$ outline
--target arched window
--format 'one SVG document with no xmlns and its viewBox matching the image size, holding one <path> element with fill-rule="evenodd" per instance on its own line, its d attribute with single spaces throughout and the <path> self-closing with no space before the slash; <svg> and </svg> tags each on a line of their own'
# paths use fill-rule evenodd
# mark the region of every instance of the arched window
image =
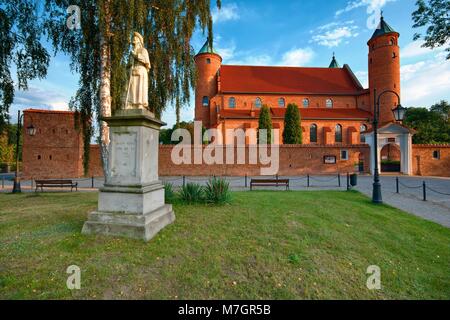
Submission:
<svg viewBox="0 0 450 320">
<path fill-rule="evenodd" d="M 236 101 L 234 97 L 230 97 L 229 100 L 229 108 L 235 108 L 236 106 Z"/>
<path fill-rule="evenodd" d="M 279 98 L 278 101 L 278 106 L 281 107 L 285 107 L 285 99 L 283 98 Z"/>
<path fill-rule="evenodd" d="M 209 106 L 209 98 L 206 96 L 204 96 L 202 100 L 202 105 L 206 107 Z"/>
<path fill-rule="evenodd" d="M 338 143 L 342 143 L 343 139 L 342 138 L 342 126 L 339 124 L 337 124 L 335 128 L 335 142 Z"/>
<path fill-rule="evenodd" d="M 259 98 L 256 98 L 255 103 L 255 107 L 257 108 L 261 108 L 262 106 L 262 102 L 261 98 L 257 97 Z"/>
<path fill-rule="evenodd" d="M 303 100 L 303 107 L 307 108 L 308 106 L 309 108 L 309 102 L 310 104 L 309 99 L 305 98 Z"/>
<path fill-rule="evenodd" d="M 310 143 L 317 143 L 317 126 L 316 124 L 312 124 L 310 127 Z"/>
<path fill-rule="evenodd" d="M 362 143 L 366 143 L 365 135 L 364 137 L 362 134 L 367 131 L 367 126 L 365 124 L 361 124 L 360 129 L 360 142 Z"/>
<path fill-rule="evenodd" d="M 331 99 L 327 99 L 326 102 L 326 107 L 328 108 L 332 108 L 333 106 L 333 100 Z"/>
<path fill-rule="evenodd" d="M 211 59 L 209 58 L 207 58 L 206 61 L 207 64 L 211 64 Z"/>
</svg>

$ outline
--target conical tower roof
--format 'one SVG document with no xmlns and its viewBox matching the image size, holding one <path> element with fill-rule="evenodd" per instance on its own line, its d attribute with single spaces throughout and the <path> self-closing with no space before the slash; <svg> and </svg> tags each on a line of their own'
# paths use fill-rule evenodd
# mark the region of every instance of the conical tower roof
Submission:
<svg viewBox="0 0 450 320">
<path fill-rule="evenodd" d="M 198 55 L 206 53 L 217 54 L 218 56 L 218 54 L 214 49 L 211 42 L 211 45 L 209 39 L 210 38 L 208 38 L 200 50 L 197 54 Z"/>
<path fill-rule="evenodd" d="M 333 57 L 331 63 L 330 62 L 329 68 L 340 68 L 340 66 L 335 57 L 335 55 L 333 52 Z"/>
<path fill-rule="evenodd" d="M 380 22 L 377 28 L 371 38 L 372 39 L 373 39 L 379 36 L 390 33 L 396 33 L 396 31 L 385 21 L 383 16 L 381 14 Z"/>
</svg>

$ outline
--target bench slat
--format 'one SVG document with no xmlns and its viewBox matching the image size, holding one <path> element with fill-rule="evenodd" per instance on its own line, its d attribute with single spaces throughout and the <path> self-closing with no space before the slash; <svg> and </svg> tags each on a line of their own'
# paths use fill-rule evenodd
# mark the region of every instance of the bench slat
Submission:
<svg viewBox="0 0 450 320">
<path fill-rule="evenodd" d="M 281 186 L 285 186 L 287 191 L 289 188 L 289 179 L 252 179 L 250 183 L 250 188 L 252 191 L 252 187 L 255 186 L 274 186 L 278 187 Z"/>
</svg>

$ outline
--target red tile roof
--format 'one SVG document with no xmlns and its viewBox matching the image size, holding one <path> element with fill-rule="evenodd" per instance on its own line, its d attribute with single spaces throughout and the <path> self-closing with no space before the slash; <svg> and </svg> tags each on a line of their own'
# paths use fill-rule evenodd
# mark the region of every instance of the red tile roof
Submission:
<svg viewBox="0 0 450 320">
<path fill-rule="evenodd" d="M 221 91 L 224 93 L 273 93 L 296 94 L 361 94 L 364 90 L 353 77 L 351 70 L 347 67 L 341 68 L 316 68 L 294 67 L 279 67 L 222 65 L 220 71 Z"/>
<path fill-rule="evenodd" d="M 360 109 L 352 109 L 348 108 L 332 109 L 306 108 L 308 109 L 299 109 L 302 119 L 309 120 L 343 119 L 360 120 L 366 120 L 371 118 L 371 113 Z M 258 118 L 260 111 L 258 110 L 254 110 L 255 116 L 251 118 L 251 110 L 238 110 L 227 109 L 219 111 L 221 118 L 226 118 L 231 119 L 235 118 L 239 119 Z M 284 118 L 286 108 L 271 108 L 271 114 L 272 118 Z"/>
</svg>

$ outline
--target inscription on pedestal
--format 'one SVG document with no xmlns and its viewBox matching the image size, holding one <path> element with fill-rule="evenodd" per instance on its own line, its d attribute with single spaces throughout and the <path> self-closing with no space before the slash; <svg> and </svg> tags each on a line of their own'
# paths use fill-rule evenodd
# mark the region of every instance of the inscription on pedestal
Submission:
<svg viewBox="0 0 450 320">
<path fill-rule="evenodd" d="M 137 150 L 136 146 L 137 142 L 137 134 L 130 132 L 128 133 L 118 133 L 114 136 L 113 147 L 113 166 L 111 171 L 112 177 L 136 177 L 137 175 L 136 168 Z"/>
</svg>

